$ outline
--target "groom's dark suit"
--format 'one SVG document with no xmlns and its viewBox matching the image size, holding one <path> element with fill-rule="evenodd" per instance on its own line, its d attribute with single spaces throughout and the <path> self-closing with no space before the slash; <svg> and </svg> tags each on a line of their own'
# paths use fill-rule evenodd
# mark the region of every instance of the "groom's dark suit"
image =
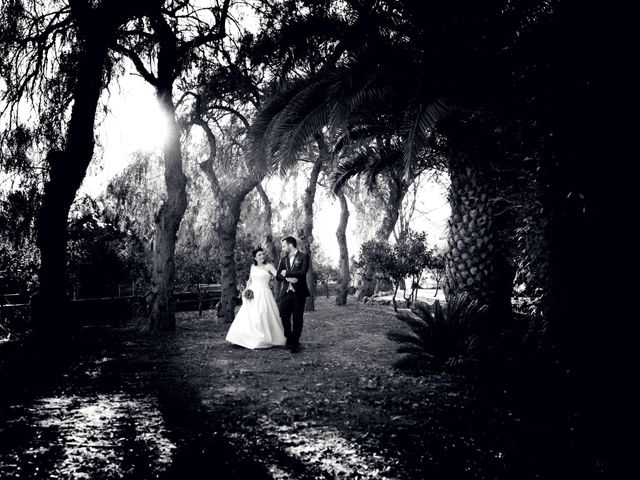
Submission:
<svg viewBox="0 0 640 480">
<path fill-rule="evenodd" d="M 298 251 L 292 260 L 288 255 L 280 260 L 277 271 L 277 279 L 282 282 L 282 286 L 278 296 L 278 304 L 285 335 L 287 338 L 287 343 L 293 346 L 298 346 L 303 324 L 303 317 L 306 299 L 310 294 L 307 283 L 306 278 L 309 267 L 309 255 Z M 286 277 L 298 279 L 298 283 L 292 284 L 286 281 Z M 281 275 L 282 270 L 286 270 L 286 275 Z M 293 327 L 291 324 L 291 317 L 293 317 Z M 290 285 L 295 291 L 290 291 Z"/>
</svg>

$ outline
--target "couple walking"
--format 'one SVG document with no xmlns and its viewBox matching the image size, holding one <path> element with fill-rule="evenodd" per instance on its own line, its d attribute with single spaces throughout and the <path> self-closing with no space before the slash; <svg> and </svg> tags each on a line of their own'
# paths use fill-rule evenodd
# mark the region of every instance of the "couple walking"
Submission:
<svg viewBox="0 0 640 480">
<path fill-rule="evenodd" d="M 294 354 L 299 351 L 306 299 L 310 294 L 306 281 L 306 277 L 309 266 L 309 255 L 299 251 L 294 237 L 286 237 L 281 242 L 284 255 L 281 259 L 277 268 L 267 262 L 265 253 L 261 247 L 252 251 L 253 263 L 243 296 L 243 302 L 226 336 L 226 341 L 251 349 L 265 348 L 286 345 Z M 270 288 L 270 281 L 273 277 L 282 282 L 277 303 Z"/>
</svg>

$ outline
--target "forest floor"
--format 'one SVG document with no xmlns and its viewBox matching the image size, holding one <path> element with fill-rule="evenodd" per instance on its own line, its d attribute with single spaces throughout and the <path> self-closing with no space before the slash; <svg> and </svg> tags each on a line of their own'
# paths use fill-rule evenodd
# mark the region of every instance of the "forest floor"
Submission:
<svg viewBox="0 0 640 480">
<path fill-rule="evenodd" d="M 315 312 L 306 313 L 301 352 L 294 354 L 283 348 L 252 351 L 225 342 L 228 325 L 219 323 L 212 312 L 179 314 L 176 334 L 144 335 L 134 326 L 108 327 L 85 327 L 77 342 L 77 355 L 50 372 L 41 366 L 23 375 L 38 375 L 38 387 L 19 388 L 0 402 L 0 478 L 48 479 L 175 478 L 322 479 L 561 478 L 575 471 L 562 415 L 541 423 L 499 395 L 489 400 L 458 378 L 440 374 L 416 376 L 396 371 L 392 365 L 398 357 L 397 345 L 385 337 L 389 330 L 404 327 L 388 306 L 359 304 L 350 298 L 347 306 L 337 307 L 332 299 L 318 298 Z"/>
</svg>

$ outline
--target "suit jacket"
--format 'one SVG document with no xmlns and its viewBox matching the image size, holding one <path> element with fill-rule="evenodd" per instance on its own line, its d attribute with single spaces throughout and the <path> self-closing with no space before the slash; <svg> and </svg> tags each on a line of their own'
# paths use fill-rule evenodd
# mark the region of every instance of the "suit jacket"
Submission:
<svg viewBox="0 0 640 480">
<path fill-rule="evenodd" d="M 307 283 L 306 277 L 309 267 L 310 258 L 308 254 L 298 251 L 292 261 L 291 263 L 288 255 L 282 258 L 278 264 L 276 279 L 282 282 L 281 290 L 279 293 L 278 298 L 285 294 L 290 284 L 286 281 L 286 277 L 292 277 L 298 279 L 298 283 L 292 284 L 295 291 L 294 294 L 298 296 L 310 297 L 310 292 Z M 282 276 L 281 274 L 282 270 L 286 270 L 286 275 Z"/>
</svg>

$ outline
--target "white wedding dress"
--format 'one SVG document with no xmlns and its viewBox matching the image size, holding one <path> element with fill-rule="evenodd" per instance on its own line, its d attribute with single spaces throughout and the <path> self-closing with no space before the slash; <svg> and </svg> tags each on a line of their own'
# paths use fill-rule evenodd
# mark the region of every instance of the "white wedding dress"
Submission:
<svg viewBox="0 0 640 480">
<path fill-rule="evenodd" d="M 243 302 L 226 336 L 226 341 L 251 349 L 267 348 L 275 346 L 284 346 L 286 342 L 277 304 L 269 285 L 271 274 L 264 269 L 252 264 L 247 288 L 253 291 L 254 295 L 252 299 L 242 298 Z"/>
</svg>

